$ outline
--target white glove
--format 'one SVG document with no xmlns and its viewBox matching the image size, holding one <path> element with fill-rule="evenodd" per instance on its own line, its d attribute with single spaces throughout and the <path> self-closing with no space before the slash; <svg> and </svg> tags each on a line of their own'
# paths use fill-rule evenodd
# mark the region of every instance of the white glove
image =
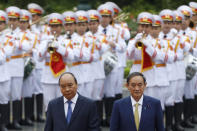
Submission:
<svg viewBox="0 0 197 131">
<path fill-rule="evenodd" d="M 135 37 L 136 40 L 139 40 L 143 38 L 143 33 L 138 33 Z"/>
</svg>

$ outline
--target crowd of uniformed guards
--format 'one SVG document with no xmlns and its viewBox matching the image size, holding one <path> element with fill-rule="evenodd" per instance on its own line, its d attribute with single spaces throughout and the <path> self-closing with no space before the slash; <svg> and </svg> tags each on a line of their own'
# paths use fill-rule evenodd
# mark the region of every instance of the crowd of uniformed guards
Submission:
<svg viewBox="0 0 197 131">
<path fill-rule="evenodd" d="M 197 77 L 195 65 L 195 61 L 190 63 L 186 62 L 191 57 L 197 57 L 197 2 L 191 2 L 187 5 L 182 5 L 175 10 L 165 9 L 158 14 L 152 14 L 148 12 L 143 12 L 138 15 L 137 20 L 138 25 L 137 32 L 134 38 L 130 39 L 130 31 L 127 24 L 120 17 L 124 15 L 118 5 L 112 2 L 106 2 L 95 9 L 86 11 L 80 10 L 75 12 L 71 11 L 67 11 L 63 13 L 52 13 L 43 17 L 44 11 L 42 7 L 37 4 L 33 3 L 28 4 L 27 9 L 20 9 L 14 6 L 9 7 L 4 11 L 0 9 L 0 115 L 0 131 L 6 131 L 10 129 L 22 130 L 21 125 L 33 126 L 33 121 L 44 122 L 43 115 L 50 100 L 61 96 L 58 80 L 60 75 L 64 72 L 71 72 L 76 76 L 78 84 L 78 93 L 96 101 L 99 115 L 100 124 L 103 126 L 109 126 L 111 113 L 114 101 L 122 97 L 124 70 L 128 58 L 134 62 L 129 72 L 142 72 L 147 79 L 147 86 L 145 94 L 159 99 L 165 116 L 165 125 L 166 131 L 184 131 L 184 127 L 190 128 L 194 128 L 197 123 Z M 117 60 L 110 71 L 106 73 L 106 63 L 110 65 L 110 60 L 107 58 L 109 53 L 114 55 Z M 188 75 L 193 74 L 190 78 L 186 77 L 186 68 L 188 63 L 194 65 Z"/>
</svg>

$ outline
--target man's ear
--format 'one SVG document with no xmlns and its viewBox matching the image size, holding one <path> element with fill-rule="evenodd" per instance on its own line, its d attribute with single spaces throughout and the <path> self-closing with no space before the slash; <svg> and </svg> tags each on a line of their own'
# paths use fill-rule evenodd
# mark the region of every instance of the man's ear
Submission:
<svg viewBox="0 0 197 131">
<path fill-rule="evenodd" d="M 147 82 L 145 82 L 145 89 L 147 86 Z"/>
<path fill-rule="evenodd" d="M 129 90 L 129 84 L 127 82 L 125 85 L 128 90 Z"/>
</svg>

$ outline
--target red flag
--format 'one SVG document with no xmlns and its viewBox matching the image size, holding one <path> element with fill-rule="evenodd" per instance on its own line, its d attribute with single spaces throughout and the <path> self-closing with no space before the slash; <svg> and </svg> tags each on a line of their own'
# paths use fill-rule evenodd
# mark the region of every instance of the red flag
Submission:
<svg viewBox="0 0 197 131">
<path fill-rule="evenodd" d="M 152 61 L 152 58 L 147 54 L 145 50 L 146 48 L 147 47 L 143 45 L 142 48 L 142 55 L 141 68 L 141 72 L 142 72 L 152 69 L 154 64 Z"/>
<path fill-rule="evenodd" d="M 57 77 L 63 73 L 66 69 L 66 66 L 63 60 L 62 55 L 55 51 L 55 52 L 51 54 L 50 61 L 50 68 L 52 72 L 52 74 L 56 77 Z"/>
</svg>

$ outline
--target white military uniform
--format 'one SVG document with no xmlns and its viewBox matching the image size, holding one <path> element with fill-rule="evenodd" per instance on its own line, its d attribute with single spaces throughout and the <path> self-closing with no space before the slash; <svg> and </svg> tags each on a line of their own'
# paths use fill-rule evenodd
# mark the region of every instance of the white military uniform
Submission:
<svg viewBox="0 0 197 131">
<path fill-rule="evenodd" d="M 126 44 L 124 40 L 120 38 L 120 36 L 118 34 L 118 30 L 114 28 L 110 25 L 109 25 L 105 28 L 100 25 L 99 26 L 98 30 L 99 34 L 106 35 L 106 42 L 107 41 L 113 41 L 116 46 L 115 49 L 113 49 L 116 55 L 119 56 L 118 58 L 118 65 L 115 66 L 115 67 L 110 74 L 106 77 L 104 85 L 104 90 L 106 97 L 114 97 L 116 93 L 117 86 L 117 81 L 119 80 L 118 73 L 119 73 L 118 71 L 118 67 L 120 67 L 119 63 L 120 64 L 124 63 L 124 58 L 122 63 L 121 60 L 120 62 L 120 56 L 122 55 L 117 53 L 122 53 L 124 52 L 126 48 Z M 121 92 L 122 91 L 117 91 L 117 92 Z M 106 30 L 106 34 L 105 33 Z M 116 40 L 117 38 L 117 42 Z"/>
<path fill-rule="evenodd" d="M 141 66 L 142 58 L 142 50 L 137 48 L 136 48 L 135 44 L 141 39 L 142 39 L 143 35 L 144 34 L 141 33 L 137 34 L 135 38 L 130 40 L 128 44 L 127 50 L 127 54 L 128 58 L 134 60 L 133 64 L 130 70 L 130 73 L 135 72 L 141 72 L 141 68 L 142 64 Z M 144 76 L 146 77 L 147 83 L 147 87 L 151 87 L 155 86 L 154 74 L 154 70 L 151 68 L 143 72 Z M 146 24 L 152 24 L 152 16 L 151 14 L 146 12 L 143 12 L 138 15 L 138 23 Z M 147 23 L 147 21 L 144 21 L 144 18 L 147 16 L 149 20 L 150 19 L 151 20 Z M 148 37 L 144 38 L 143 39 L 147 39 Z"/>
<path fill-rule="evenodd" d="M 58 40 L 53 40 L 55 39 L 54 36 L 50 36 L 52 35 L 44 37 L 43 35 L 43 40 L 42 40 L 40 45 L 38 48 L 38 54 L 39 60 L 43 60 L 45 61 L 45 65 L 43 69 L 42 74 L 41 81 L 43 90 L 44 98 L 45 109 L 47 109 L 47 108 L 49 101 L 60 96 L 61 96 L 60 88 L 59 87 L 58 83 L 59 77 L 55 77 L 52 72 L 49 65 L 50 61 L 51 54 L 48 52 L 47 51 L 49 42 L 54 42 L 54 45 L 56 49 L 56 51 L 62 55 L 65 64 L 66 63 L 68 59 L 69 61 L 73 59 L 73 54 L 72 50 L 68 50 L 67 46 L 65 47 L 62 40 L 63 40 L 63 36 L 58 36 L 56 39 Z M 56 13 L 52 13 L 49 17 L 48 22 L 49 24 L 53 24 L 53 19 L 54 21 L 54 23 L 57 24 L 56 21 L 57 23 L 56 19 L 59 19 L 60 23 L 59 22 L 60 26 L 64 21 L 63 22 L 63 18 L 60 14 Z M 65 68 L 67 72 L 68 71 L 68 67 L 66 66 Z"/>
<path fill-rule="evenodd" d="M 192 79 L 193 80 L 188 81 L 187 79 L 185 82 L 185 90 L 184 88 L 185 98 L 188 99 L 194 99 L 195 95 L 195 87 L 197 76 L 196 74 Z M 193 47 L 194 49 L 195 41 L 197 38 L 197 32 L 192 30 L 192 29 L 188 27 L 183 33 L 187 36 L 189 37 L 191 47 Z M 181 6 L 177 9 L 185 16 L 189 16 L 191 19 L 191 17 L 193 13 L 190 7 L 186 6 Z"/>
<path fill-rule="evenodd" d="M 12 52 L 14 47 L 12 43 L 9 43 L 9 41 L 5 44 L 6 43 L 1 43 L 0 46 L 0 70 L 1 74 L 0 81 L 0 90 L 1 88 L 0 97 L 0 104 L 7 104 L 10 99 L 10 91 L 11 93 L 10 86 L 10 75 L 9 75 L 7 66 L 6 57 L 9 57 L 10 56 Z M 0 16 L 2 19 L 0 21 L 7 23 L 8 17 L 7 19 L 7 15 L 4 11 L 0 10 Z M 2 31 L 0 35 L 0 40 L 4 42 L 6 38 L 5 37 L 5 33 Z"/>
</svg>

